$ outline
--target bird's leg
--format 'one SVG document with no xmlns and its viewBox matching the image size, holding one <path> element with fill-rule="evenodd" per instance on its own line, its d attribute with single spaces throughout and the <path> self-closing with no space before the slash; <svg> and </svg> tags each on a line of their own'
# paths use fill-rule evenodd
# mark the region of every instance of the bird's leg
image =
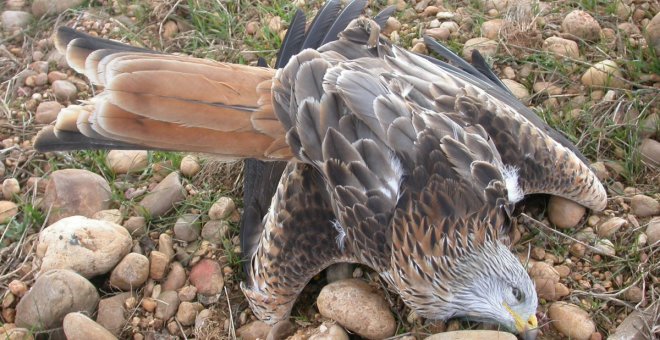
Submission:
<svg viewBox="0 0 660 340">
<path fill-rule="evenodd" d="M 330 203 L 330 199 L 322 180 L 316 169 L 303 163 L 291 162 L 286 167 L 263 223 L 263 229 L 259 241 L 255 243 L 254 249 L 246 249 L 250 262 L 247 267 L 247 280 L 241 286 L 255 315 L 263 321 L 273 324 L 289 317 L 292 308 L 299 294 L 311 278 L 332 263 L 351 261 L 350 256 L 338 246 L 337 239 L 338 233 L 333 224 L 335 217 Z"/>
</svg>

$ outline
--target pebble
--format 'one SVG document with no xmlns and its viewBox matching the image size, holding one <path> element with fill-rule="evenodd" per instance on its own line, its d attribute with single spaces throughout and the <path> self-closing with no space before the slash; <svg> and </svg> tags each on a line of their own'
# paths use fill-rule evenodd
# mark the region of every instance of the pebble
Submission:
<svg viewBox="0 0 660 340">
<path fill-rule="evenodd" d="M 176 320 L 180 322 L 184 326 L 189 326 L 194 324 L 196 319 L 197 313 L 204 309 L 200 303 L 193 303 L 184 301 L 180 303 L 176 315 Z"/>
<path fill-rule="evenodd" d="M 132 240 L 126 229 L 119 225 L 109 222 L 90 219 L 82 216 L 72 216 L 61 220 L 41 231 L 39 235 L 39 242 L 36 252 L 41 261 L 40 274 L 52 269 L 70 269 L 87 278 L 108 273 L 125 256 L 129 253 L 132 246 Z"/>
<path fill-rule="evenodd" d="M 569 253 L 574 256 L 578 258 L 580 258 L 585 255 L 586 251 L 586 246 L 580 243 L 577 242 L 573 243 L 569 246 Z"/>
<path fill-rule="evenodd" d="M 51 174 L 40 206 L 42 210 L 49 213 L 48 223 L 51 224 L 63 218 L 76 215 L 91 217 L 98 211 L 108 209 L 112 200 L 112 192 L 106 180 L 102 177 L 89 171 L 80 169 L 65 169 L 55 171 Z"/>
<path fill-rule="evenodd" d="M 624 226 L 628 223 L 625 219 L 618 217 L 612 217 L 598 226 L 596 230 L 598 236 L 605 238 L 611 238 L 620 228 Z"/>
<path fill-rule="evenodd" d="M 643 161 L 647 165 L 654 169 L 660 169 L 660 142 L 650 138 L 643 139 L 638 148 Z"/>
<path fill-rule="evenodd" d="M 224 286 L 224 279 L 221 266 L 216 261 L 209 259 L 202 259 L 191 269 L 189 277 L 190 283 L 196 287 L 198 293 L 204 295 L 215 295 L 221 293 Z"/>
<path fill-rule="evenodd" d="M 582 84 L 589 87 L 595 87 L 597 88 L 602 87 L 625 88 L 628 86 L 623 79 L 623 74 L 616 62 L 609 60 L 602 60 L 591 67 L 582 75 L 581 80 Z"/>
<path fill-rule="evenodd" d="M 187 177 L 192 177 L 196 175 L 201 169 L 198 158 L 192 155 L 187 155 L 182 158 L 180 166 L 180 170 L 183 175 Z"/>
<path fill-rule="evenodd" d="M 163 26 L 162 34 L 163 38 L 167 40 L 171 40 L 179 31 L 176 21 L 172 20 L 167 20 Z"/>
<path fill-rule="evenodd" d="M 548 308 L 548 316 L 552 321 L 552 325 L 560 332 L 566 336 L 576 340 L 586 340 L 590 339 L 591 334 L 595 332 L 596 328 L 594 323 L 587 312 L 583 310 L 579 307 L 573 304 L 562 302 L 555 302 Z"/>
<path fill-rule="evenodd" d="M 150 262 L 150 278 L 156 280 L 160 280 L 164 278 L 170 261 L 170 257 L 166 254 L 159 251 L 152 251 L 149 258 Z"/>
<path fill-rule="evenodd" d="M 567 57 L 577 59 L 580 57 L 578 44 L 575 41 L 558 37 L 553 36 L 546 39 L 543 44 L 543 50 L 551 53 L 558 57 Z"/>
<path fill-rule="evenodd" d="M 19 328 L 15 325 L 10 323 L 4 323 L 0 328 L 0 338 L 8 340 L 32 340 L 34 339 L 33 335 L 33 331 L 25 328 Z"/>
<path fill-rule="evenodd" d="M 95 213 L 92 217 L 93 219 L 105 221 L 120 225 L 121 225 L 123 221 L 123 217 L 121 211 L 118 209 L 109 209 L 105 210 L 102 210 Z"/>
<path fill-rule="evenodd" d="M 35 16 L 40 17 L 46 15 L 56 15 L 61 13 L 68 9 L 81 5 L 85 0 L 59 0 L 55 1 L 51 0 L 34 0 L 32 3 L 32 12 Z"/>
<path fill-rule="evenodd" d="M 217 220 L 226 219 L 233 213 L 236 208 L 234 201 L 228 197 L 220 197 L 210 208 L 208 213 L 210 220 Z"/>
<path fill-rule="evenodd" d="M 657 246 L 659 244 L 657 244 L 660 240 L 660 217 L 656 217 L 652 219 L 651 219 L 648 224 L 645 231 L 647 238 L 647 240 L 648 244 L 653 245 L 655 244 Z"/>
<path fill-rule="evenodd" d="M 653 198 L 645 195 L 634 195 L 631 200 L 631 212 L 638 217 L 646 217 L 658 215 L 660 214 L 660 202 Z"/>
<path fill-rule="evenodd" d="M 146 221 L 145 217 L 141 216 L 132 216 L 127 219 L 123 224 L 124 228 L 134 237 L 138 238 L 146 234 Z"/>
<path fill-rule="evenodd" d="M 339 326 L 335 324 L 331 324 L 327 325 L 324 323 L 316 329 L 312 335 L 307 340 L 348 340 L 350 339 L 348 335 L 344 330 L 344 329 Z M 296 337 L 294 336 L 292 340 Z"/>
<path fill-rule="evenodd" d="M 644 291 L 640 288 L 637 286 L 632 286 L 625 290 L 623 294 L 623 298 L 628 301 L 634 303 L 638 303 L 642 301 L 644 297 Z"/>
<path fill-rule="evenodd" d="M 566 15 L 561 25 L 562 31 L 578 38 L 589 41 L 598 41 L 600 38 L 600 34 L 601 28 L 598 22 L 588 13 L 581 10 L 575 10 Z"/>
<path fill-rule="evenodd" d="M 113 270 L 111 274 L 109 282 L 111 286 L 118 288 L 125 291 L 136 290 L 144 284 L 149 276 L 149 271 L 150 267 L 149 260 L 146 256 L 135 253 L 130 253 L 125 256 Z"/>
<path fill-rule="evenodd" d="M 286 339 L 295 332 L 295 325 L 288 320 L 282 320 L 273 325 L 266 339 L 267 340 L 271 340 Z"/>
<path fill-rule="evenodd" d="M 438 28 L 433 28 L 425 30 L 425 34 L 432 38 L 436 40 L 443 41 L 447 41 L 445 40 L 449 39 L 450 35 L 451 32 L 445 28 L 437 27 Z"/>
<path fill-rule="evenodd" d="M 195 297 L 197 292 L 197 288 L 196 287 L 191 285 L 189 285 L 182 287 L 178 292 L 180 301 L 190 301 L 194 300 Z"/>
<path fill-rule="evenodd" d="M 4 223 L 3 224 L 8 222 L 18 214 L 18 207 L 14 202 L 8 201 L 0 201 L 0 223 Z"/>
<path fill-rule="evenodd" d="M 20 193 L 21 189 L 18 180 L 14 178 L 8 178 L 3 181 L 2 185 L 2 189 L 3 197 L 7 200 L 13 200 L 15 195 L 21 194 Z"/>
<path fill-rule="evenodd" d="M 548 218 L 555 226 L 561 229 L 575 228 L 584 216 L 586 210 L 583 206 L 570 200 L 557 196 L 552 196 L 549 201 L 548 206 Z"/>
<path fill-rule="evenodd" d="M 163 233 L 159 235 L 158 247 L 158 251 L 166 255 L 170 259 L 174 258 L 175 254 L 176 254 L 174 249 L 172 237 L 169 234 Z"/>
<path fill-rule="evenodd" d="M 155 310 L 154 315 L 157 318 L 165 321 L 174 316 L 178 309 L 180 302 L 178 298 L 178 294 L 174 291 L 163 291 L 159 296 L 157 300 L 157 305 Z"/>
<path fill-rule="evenodd" d="M 125 174 L 135 172 L 139 172 L 145 169 L 148 164 L 148 152 L 145 150 L 110 150 L 106 156 L 106 164 L 114 174 Z"/>
<path fill-rule="evenodd" d="M 59 112 L 63 107 L 62 105 L 55 101 L 46 101 L 40 103 L 37 108 L 36 112 L 35 121 L 39 124 L 49 124 L 55 121 Z"/>
<path fill-rule="evenodd" d="M 182 265 L 178 262 L 172 262 L 170 265 L 168 274 L 164 282 L 161 284 L 163 291 L 170 291 L 168 290 L 176 291 L 180 288 L 184 286 L 186 279 L 187 279 L 185 270 Z"/>
<path fill-rule="evenodd" d="M 116 336 L 120 335 L 127 321 L 125 314 L 126 310 L 125 303 L 128 299 L 133 297 L 132 293 L 128 292 L 124 292 L 101 300 L 98 305 L 98 309 L 96 321 L 106 329 Z"/>
<path fill-rule="evenodd" d="M 78 90 L 75 85 L 71 82 L 67 80 L 57 80 L 52 83 L 51 87 L 54 94 L 57 100 L 62 101 L 73 101 L 77 96 Z"/>
<path fill-rule="evenodd" d="M 26 283 L 20 280 L 13 280 L 8 284 L 8 288 L 11 293 L 16 296 L 21 297 L 27 292 L 28 288 Z"/>
<path fill-rule="evenodd" d="M 616 255 L 614 244 L 610 241 L 606 239 L 600 239 L 595 243 L 594 247 L 602 253 L 602 254 L 612 256 Z"/>
<path fill-rule="evenodd" d="M 506 87 L 510 90 L 517 99 L 522 100 L 526 100 L 528 99 L 530 94 L 528 90 L 524 85 L 519 83 L 514 80 L 508 79 L 502 79 L 502 81 Z"/>
<path fill-rule="evenodd" d="M 201 221 L 201 216 L 196 214 L 182 214 L 177 220 L 173 228 L 175 237 L 176 239 L 187 242 L 191 242 L 196 240 L 199 238 L 201 226 L 200 225 Z"/>
<path fill-rule="evenodd" d="M 50 84 L 58 80 L 66 80 L 68 76 L 67 75 L 66 73 L 58 71 L 52 71 L 47 74 L 47 77 Z"/>
<path fill-rule="evenodd" d="M 364 281 L 357 279 L 348 279 L 334 282 L 325 286 L 321 291 L 317 299 L 317 305 L 321 315 L 334 320 L 343 326 L 363 337 L 374 339 L 380 339 L 392 336 L 396 329 L 396 323 L 387 302 Z"/>
<path fill-rule="evenodd" d="M 445 21 L 440 24 L 439 28 L 442 28 L 447 30 L 451 33 L 455 33 L 459 31 L 459 26 L 456 22 L 452 21 Z"/>
<path fill-rule="evenodd" d="M 93 314 L 99 301 L 99 296 L 94 286 L 83 277 L 73 271 L 64 269 L 56 269 L 39 275 L 32 287 L 19 302 L 16 308 L 16 325 L 20 327 L 45 330 L 60 327 L 65 316 L 71 312 L 83 312 Z"/>
<path fill-rule="evenodd" d="M 5 9 L 8 10 L 21 10 L 26 4 L 26 0 L 6 0 L 5 5 Z"/>
<path fill-rule="evenodd" d="M 161 217 L 171 210 L 178 203 L 185 199 L 186 191 L 181 183 L 179 174 L 177 172 L 173 172 L 168 175 L 149 192 L 144 197 L 139 204 L 139 208 L 153 218 Z"/>
<path fill-rule="evenodd" d="M 228 222 L 223 220 L 210 220 L 204 224 L 201 232 L 201 236 L 203 239 L 215 244 L 222 244 L 223 240 L 228 237 L 228 234 L 230 226 Z"/>
<path fill-rule="evenodd" d="M 153 313 L 155 310 L 157 306 L 157 303 L 155 299 L 150 297 L 147 297 L 143 299 L 141 304 L 143 309 L 148 312 Z"/>
<path fill-rule="evenodd" d="M 503 332 L 492 330 L 461 330 L 459 331 L 452 331 L 435 334 L 425 338 L 425 340 L 489 340 L 493 339 L 502 340 L 515 340 L 518 338 L 511 333 Z"/>
<path fill-rule="evenodd" d="M 117 339 L 114 335 L 99 324 L 84 314 L 79 312 L 73 312 L 65 315 L 63 322 L 63 330 L 66 336 L 67 340 L 86 340 L 90 339 L 105 340 L 110 340 Z"/>
<path fill-rule="evenodd" d="M 33 18 L 32 14 L 23 11 L 5 10 L 0 16 L 2 23 L 3 30 L 9 33 L 13 33 L 14 30 L 20 30 L 25 28 L 32 22 Z"/>
<path fill-rule="evenodd" d="M 463 48 L 462 53 L 463 58 L 471 62 L 472 55 L 472 51 L 476 50 L 485 58 L 493 57 L 497 54 L 498 48 L 498 44 L 496 41 L 482 37 L 477 38 L 473 38 L 466 41 Z"/>
<path fill-rule="evenodd" d="M 503 19 L 493 19 L 484 22 L 481 26 L 481 33 L 483 37 L 493 40 L 499 39 L 499 34 L 501 30 L 505 23 Z"/>
<path fill-rule="evenodd" d="M 252 321 L 236 330 L 236 335 L 244 340 L 249 340 L 266 339 L 271 329 L 271 326 L 262 321 Z"/>
<path fill-rule="evenodd" d="M 381 31 L 382 34 L 388 35 L 394 31 L 398 31 L 401 27 L 401 23 L 394 17 L 392 16 L 387 19 L 385 26 Z"/>
</svg>

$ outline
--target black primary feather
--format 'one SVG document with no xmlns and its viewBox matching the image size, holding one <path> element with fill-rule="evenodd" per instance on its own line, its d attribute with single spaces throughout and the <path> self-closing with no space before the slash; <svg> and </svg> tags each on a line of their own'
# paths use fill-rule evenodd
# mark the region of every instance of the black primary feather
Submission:
<svg viewBox="0 0 660 340">
<path fill-rule="evenodd" d="M 484 75 L 495 84 L 506 91 L 513 95 L 511 92 L 494 73 L 484 58 L 475 48 L 472 52 L 472 56 L 471 63 L 478 71 Z"/>
<path fill-rule="evenodd" d="M 335 40 L 338 38 L 338 34 L 346 28 L 350 22 L 359 16 L 367 5 L 367 0 L 353 0 L 345 7 L 336 19 L 332 25 L 323 39 L 320 45 L 323 45 L 327 43 Z"/>
<path fill-rule="evenodd" d="M 330 0 L 322 7 L 310 26 L 310 28 L 303 44 L 302 49 L 311 48 L 318 48 L 327 31 L 335 21 L 339 12 L 342 3 L 338 0 Z"/>
<path fill-rule="evenodd" d="M 305 36 L 306 15 L 298 8 L 290 24 L 279 51 L 277 55 L 277 60 L 275 68 L 280 68 L 287 64 L 291 57 L 301 51 Z"/>
<path fill-rule="evenodd" d="M 373 19 L 381 28 L 381 31 L 385 27 L 387 20 L 396 10 L 396 5 L 392 5 L 387 7 L 377 14 Z"/>
</svg>

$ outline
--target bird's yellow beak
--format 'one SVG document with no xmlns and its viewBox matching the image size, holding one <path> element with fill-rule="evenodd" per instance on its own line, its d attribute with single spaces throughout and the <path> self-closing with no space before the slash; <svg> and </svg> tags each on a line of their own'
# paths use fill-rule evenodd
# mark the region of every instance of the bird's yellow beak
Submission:
<svg viewBox="0 0 660 340">
<path fill-rule="evenodd" d="M 514 319 L 515 323 L 516 330 L 521 334 L 533 329 L 537 328 L 538 322 L 536 317 L 533 313 L 526 322 L 522 317 L 512 309 L 510 307 L 508 304 L 504 303 L 504 306 Z"/>
</svg>

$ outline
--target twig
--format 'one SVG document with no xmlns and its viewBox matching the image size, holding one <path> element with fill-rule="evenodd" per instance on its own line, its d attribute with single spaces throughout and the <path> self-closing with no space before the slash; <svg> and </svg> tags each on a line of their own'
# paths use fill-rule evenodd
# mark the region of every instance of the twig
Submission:
<svg viewBox="0 0 660 340">
<path fill-rule="evenodd" d="M 224 290 L 226 297 L 228 307 L 229 311 L 229 316 L 230 326 L 228 332 L 228 337 L 231 339 L 236 339 L 235 327 L 233 318 L 233 314 L 231 306 L 231 301 L 230 303 L 229 297 L 226 286 L 224 286 Z"/>
</svg>

